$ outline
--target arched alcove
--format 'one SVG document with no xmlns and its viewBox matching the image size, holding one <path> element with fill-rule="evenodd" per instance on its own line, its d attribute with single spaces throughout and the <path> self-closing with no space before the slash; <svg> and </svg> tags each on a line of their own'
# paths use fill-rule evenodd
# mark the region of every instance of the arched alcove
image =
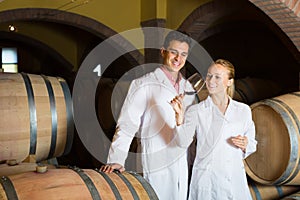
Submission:
<svg viewBox="0 0 300 200">
<path fill-rule="evenodd" d="M 224 1 L 215 0 L 207 3 L 195 9 L 186 19 L 181 25 L 179 29 L 187 32 L 206 49 L 213 59 L 223 58 L 231 61 L 235 65 L 237 78 L 235 79 L 253 78 L 257 78 L 269 81 L 273 81 L 281 87 L 277 92 L 271 95 L 277 95 L 299 90 L 300 55 L 297 37 L 300 32 L 294 32 L 299 27 L 296 15 L 283 3 L 281 4 L 273 2 L 273 7 L 271 6 L 272 1 L 263 2 L 263 1 L 232 0 L 224 2 Z M 287 16 L 293 16 L 288 19 L 296 23 L 283 24 L 282 21 Z M 276 16 L 273 14 L 277 12 Z"/>
</svg>

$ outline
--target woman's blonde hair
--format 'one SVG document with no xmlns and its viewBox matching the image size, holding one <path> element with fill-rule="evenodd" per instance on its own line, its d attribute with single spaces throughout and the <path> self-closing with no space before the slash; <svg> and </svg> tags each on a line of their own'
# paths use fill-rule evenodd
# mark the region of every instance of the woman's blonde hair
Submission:
<svg viewBox="0 0 300 200">
<path fill-rule="evenodd" d="M 232 99 L 235 91 L 234 77 L 235 79 L 235 71 L 234 67 L 232 63 L 224 59 L 219 59 L 215 61 L 214 64 L 218 64 L 223 66 L 224 67 L 228 70 L 229 80 L 232 79 L 232 84 L 227 89 L 227 93 Z"/>
</svg>

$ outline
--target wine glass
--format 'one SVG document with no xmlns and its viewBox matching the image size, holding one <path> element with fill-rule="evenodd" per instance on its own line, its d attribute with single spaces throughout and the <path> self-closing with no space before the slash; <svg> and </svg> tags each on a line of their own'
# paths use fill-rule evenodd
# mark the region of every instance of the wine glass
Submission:
<svg viewBox="0 0 300 200">
<path fill-rule="evenodd" d="M 196 73 L 195 73 L 189 77 L 186 81 L 185 86 L 184 95 L 194 95 L 200 91 L 204 86 L 205 85 L 205 81 L 201 75 L 202 74 Z M 188 86 L 189 83 L 192 87 L 193 88 L 189 87 Z"/>
</svg>

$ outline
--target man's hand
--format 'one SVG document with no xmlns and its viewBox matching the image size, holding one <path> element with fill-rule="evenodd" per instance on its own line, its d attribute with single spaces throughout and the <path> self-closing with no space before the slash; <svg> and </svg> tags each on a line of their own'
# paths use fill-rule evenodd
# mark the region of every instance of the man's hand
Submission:
<svg viewBox="0 0 300 200">
<path fill-rule="evenodd" d="M 100 167 L 100 171 L 106 172 L 107 173 L 111 173 L 115 170 L 120 172 L 124 172 L 125 170 L 125 168 L 121 165 L 116 163 L 113 163 L 109 164 L 103 165 Z"/>
<path fill-rule="evenodd" d="M 181 125 L 183 122 L 184 115 L 183 98 L 184 96 L 185 95 L 181 94 L 177 96 L 171 100 L 170 104 L 173 108 L 175 112 L 175 116 L 176 122 L 177 125 Z"/>
</svg>

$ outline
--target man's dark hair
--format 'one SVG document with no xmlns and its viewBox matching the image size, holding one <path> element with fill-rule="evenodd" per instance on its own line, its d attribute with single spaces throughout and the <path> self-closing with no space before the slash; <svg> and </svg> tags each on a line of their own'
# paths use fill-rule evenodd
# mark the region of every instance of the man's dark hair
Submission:
<svg viewBox="0 0 300 200">
<path fill-rule="evenodd" d="M 187 34 L 177 31 L 170 31 L 165 38 L 164 44 L 164 48 L 167 49 L 171 41 L 176 40 L 176 41 L 185 42 L 189 45 L 190 48 L 191 46 L 191 39 Z"/>
</svg>

